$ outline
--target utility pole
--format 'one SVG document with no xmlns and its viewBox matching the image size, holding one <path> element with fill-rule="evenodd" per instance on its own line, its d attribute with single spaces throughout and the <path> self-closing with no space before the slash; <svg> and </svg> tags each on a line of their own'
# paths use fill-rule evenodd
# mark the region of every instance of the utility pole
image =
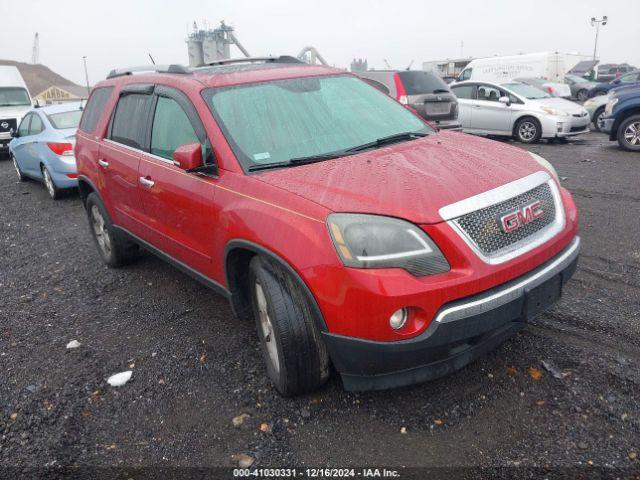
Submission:
<svg viewBox="0 0 640 480">
<path fill-rule="evenodd" d="M 595 62 L 596 58 L 597 46 L 598 41 L 599 31 L 600 25 L 604 26 L 606 25 L 608 21 L 608 17 L 604 15 L 601 19 L 597 19 L 594 17 L 591 18 L 591 26 L 596 26 L 596 32 L 594 48 L 593 55 L 593 59 Z"/>
<path fill-rule="evenodd" d="M 90 87 L 88 73 L 87 69 L 86 56 L 83 56 L 83 60 L 85 76 L 87 92 L 87 98 L 89 97 L 90 93 Z"/>
<path fill-rule="evenodd" d="M 34 38 L 34 40 L 32 48 L 32 64 L 38 64 L 39 62 L 39 36 L 38 32 L 36 32 Z"/>
</svg>

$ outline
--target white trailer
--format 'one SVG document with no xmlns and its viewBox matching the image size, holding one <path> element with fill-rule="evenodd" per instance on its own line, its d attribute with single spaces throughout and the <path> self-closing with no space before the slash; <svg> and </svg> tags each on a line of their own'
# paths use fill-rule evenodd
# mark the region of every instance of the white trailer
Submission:
<svg viewBox="0 0 640 480">
<path fill-rule="evenodd" d="M 517 78 L 540 78 L 557 82 L 564 82 L 564 75 L 579 62 L 590 58 L 588 56 L 574 53 L 544 52 L 506 56 L 499 56 L 475 59 L 468 64 L 458 77 L 456 81 L 471 80 L 487 81 L 499 83 Z"/>
</svg>

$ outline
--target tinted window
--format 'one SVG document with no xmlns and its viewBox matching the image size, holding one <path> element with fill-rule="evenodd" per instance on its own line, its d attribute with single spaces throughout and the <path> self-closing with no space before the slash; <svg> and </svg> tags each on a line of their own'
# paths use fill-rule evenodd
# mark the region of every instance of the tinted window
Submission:
<svg viewBox="0 0 640 480">
<path fill-rule="evenodd" d="M 432 73 L 419 71 L 406 71 L 400 72 L 398 74 L 405 88 L 407 95 L 415 95 L 428 93 L 445 92 L 449 92 L 449 89 L 445 82 L 440 78 Z"/>
<path fill-rule="evenodd" d="M 151 153 L 172 160 L 175 149 L 181 145 L 188 144 L 199 143 L 199 140 L 185 112 L 175 100 L 164 97 L 158 97 L 154 118 L 152 130 L 151 145 Z"/>
<path fill-rule="evenodd" d="M 380 82 L 372 79 L 367 78 L 363 78 L 364 81 L 374 87 L 386 94 L 390 94 L 390 91 L 388 87 L 387 89 L 387 86 Z"/>
<path fill-rule="evenodd" d="M 352 76 L 323 76 L 283 80 L 206 90 L 204 96 L 212 113 L 223 130 L 235 153 L 245 167 L 287 161 L 293 158 L 332 153 L 364 144 L 386 136 L 408 132 L 432 133 L 431 128 L 388 96 Z"/>
<path fill-rule="evenodd" d="M 464 99 L 475 99 L 474 90 L 474 85 L 463 85 L 461 86 L 456 86 L 452 87 L 453 92 L 457 98 Z"/>
<path fill-rule="evenodd" d="M 636 81 L 637 75 L 636 73 L 630 73 L 632 74 L 627 74 L 620 77 L 620 82 L 623 83 L 632 83 Z"/>
<path fill-rule="evenodd" d="M 18 135 L 21 136 L 25 136 L 29 135 L 29 126 L 31 119 L 33 115 L 31 114 L 27 114 L 22 120 L 18 129 Z"/>
<path fill-rule="evenodd" d="M 79 126 L 80 130 L 90 133 L 94 131 L 114 87 L 104 87 L 100 88 L 94 89 L 86 106 Z"/>
<path fill-rule="evenodd" d="M 135 148 L 140 149 L 144 148 L 144 141 L 148 109 L 151 99 L 151 95 L 130 93 L 121 96 L 116 107 L 113 119 L 110 138 L 114 141 Z"/>
<path fill-rule="evenodd" d="M 29 135 L 33 135 L 41 133 L 44 129 L 44 127 L 43 123 L 41 119 L 38 114 L 33 114 L 29 131 Z"/>
<path fill-rule="evenodd" d="M 485 101 L 493 101 L 498 102 L 498 99 L 502 96 L 500 90 L 496 88 L 486 85 L 479 85 L 477 92 L 477 99 Z"/>
<path fill-rule="evenodd" d="M 502 86 L 528 99 L 550 98 L 550 95 L 543 91 L 534 87 L 525 84 L 519 83 L 507 83 L 502 85 Z"/>
<path fill-rule="evenodd" d="M 55 113 L 47 116 L 52 125 L 56 129 L 63 129 L 74 128 L 78 127 L 79 122 L 82 114 L 82 110 L 75 110 L 75 111 Z"/>
</svg>

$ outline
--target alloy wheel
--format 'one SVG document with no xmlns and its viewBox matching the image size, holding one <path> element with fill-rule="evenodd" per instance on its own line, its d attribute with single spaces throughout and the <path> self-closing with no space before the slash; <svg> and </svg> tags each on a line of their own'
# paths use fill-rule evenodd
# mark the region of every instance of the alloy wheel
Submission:
<svg viewBox="0 0 640 480">
<path fill-rule="evenodd" d="M 14 156 L 12 154 L 12 159 L 14 167 L 19 179 L 22 180 L 23 176 L 18 165 L 16 160 Z"/>
<path fill-rule="evenodd" d="M 629 124 L 626 128 L 624 132 L 624 138 L 626 142 L 630 145 L 635 147 L 640 145 L 640 121 L 634 122 Z"/>
<path fill-rule="evenodd" d="M 519 137 L 524 141 L 531 141 L 535 137 L 537 132 L 537 128 L 535 124 L 529 121 L 525 121 L 520 124 L 518 131 Z"/>
<path fill-rule="evenodd" d="M 267 300 L 260 282 L 256 281 L 255 286 L 255 292 L 258 310 L 258 314 L 260 322 L 260 326 L 269 358 L 273 367 L 276 372 L 279 372 L 279 358 L 277 342 L 274 332 L 274 329 L 268 313 L 268 309 Z"/>
<path fill-rule="evenodd" d="M 44 168 L 43 169 L 43 173 L 46 189 L 47 187 L 48 192 L 53 199 L 56 195 L 55 186 L 51 177 L 46 167 Z"/>
<path fill-rule="evenodd" d="M 105 220 L 96 204 L 91 207 L 91 223 L 98 245 L 105 257 L 109 257 L 111 253 L 111 240 L 110 235 L 106 227 Z"/>
</svg>

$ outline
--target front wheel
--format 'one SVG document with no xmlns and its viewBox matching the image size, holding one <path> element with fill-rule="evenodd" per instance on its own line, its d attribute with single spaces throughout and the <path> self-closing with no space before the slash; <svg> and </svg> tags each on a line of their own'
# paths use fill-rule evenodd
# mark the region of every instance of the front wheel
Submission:
<svg viewBox="0 0 640 480">
<path fill-rule="evenodd" d="M 313 314 L 308 301 L 294 279 L 283 269 L 262 257 L 256 256 L 250 261 L 250 282 L 252 306 L 263 356 L 267 369 L 267 374 L 279 393 L 285 396 L 293 396 L 313 391 L 320 387 L 329 376 L 329 360 L 325 345 L 314 322 Z"/>
<path fill-rule="evenodd" d="M 577 92 L 576 97 L 578 101 L 583 102 L 587 100 L 588 98 L 588 92 L 586 89 L 582 89 Z"/>
<path fill-rule="evenodd" d="M 622 122 L 617 131 L 617 139 L 620 146 L 628 151 L 640 152 L 640 115 L 633 115 Z"/>
<path fill-rule="evenodd" d="M 542 127 L 536 119 L 529 117 L 525 117 L 518 121 L 515 127 L 515 139 L 522 143 L 530 144 L 538 142 L 542 135 Z"/>
<path fill-rule="evenodd" d="M 23 182 L 27 180 L 27 178 L 22 172 L 13 153 L 10 154 L 16 173 L 20 182 Z"/>
<path fill-rule="evenodd" d="M 600 121 L 604 115 L 605 108 L 604 107 L 600 107 L 595 113 L 593 117 L 593 121 L 594 129 L 595 131 L 599 132 L 601 131 L 600 126 Z"/>
</svg>

